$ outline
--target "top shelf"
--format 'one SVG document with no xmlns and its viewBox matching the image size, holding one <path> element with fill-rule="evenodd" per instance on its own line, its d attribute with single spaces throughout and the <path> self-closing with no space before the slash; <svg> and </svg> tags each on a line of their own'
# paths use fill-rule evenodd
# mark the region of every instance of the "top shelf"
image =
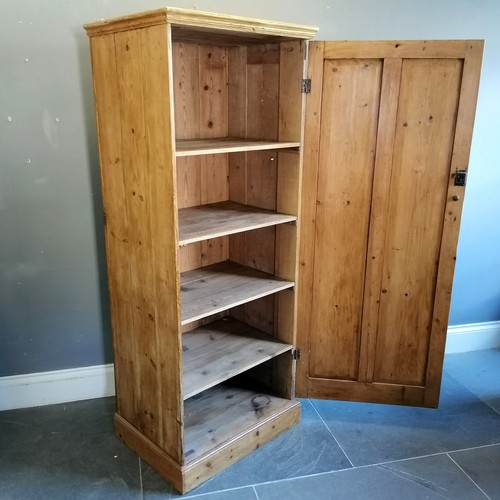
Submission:
<svg viewBox="0 0 500 500">
<path fill-rule="evenodd" d="M 176 140 L 176 156 L 179 157 L 237 152 L 269 150 L 292 148 L 296 148 L 300 146 L 300 142 L 284 142 L 257 140 L 234 138 L 218 138 L 214 139 L 200 139 Z"/>
</svg>

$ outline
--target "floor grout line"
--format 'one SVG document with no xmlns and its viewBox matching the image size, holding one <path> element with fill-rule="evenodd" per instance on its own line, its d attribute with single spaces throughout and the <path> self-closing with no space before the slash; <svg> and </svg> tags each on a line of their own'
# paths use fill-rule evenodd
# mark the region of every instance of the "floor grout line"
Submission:
<svg viewBox="0 0 500 500">
<path fill-rule="evenodd" d="M 483 397 L 478 394 L 472 389 L 469 387 L 448 370 L 443 370 L 457 382 L 459 383 L 463 386 L 489 407 L 496 413 L 500 416 L 500 411 L 495 408 L 488 403 Z"/>
<path fill-rule="evenodd" d="M 500 445 L 500 443 L 494 443 L 492 444 L 484 445 L 473 447 L 441 452 L 413 457 L 404 458 L 395 460 L 370 464 L 355 466 L 336 470 L 317 473 L 280 479 L 245 485 L 238 487 L 225 489 L 189 496 L 189 498 L 195 497 L 199 497 L 211 494 L 220 493 L 227 491 L 234 491 L 249 487 L 274 484 L 297 479 L 302 479 L 318 477 L 324 475 L 357 470 L 384 465 L 412 460 L 416 460 L 426 458 L 443 455 L 448 455 L 448 453 L 455 453 L 479 449 Z"/>
<path fill-rule="evenodd" d="M 341 450 L 348 461 L 350 463 L 351 467 L 354 467 L 354 465 L 341 445 L 333 433 L 320 414 L 314 404 L 309 398 L 308 400 L 318 416 Z"/>
<path fill-rule="evenodd" d="M 140 486 L 141 497 L 140 495 L 141 500 L 144 500 L 144 494 L 143 485 L 142 472 L 141 459 L 138 455 L 139 468 L 139 472 Z"/>
<path fill-rule="evenodd" d="M 485 496 L 488 500 L 492 500 L 491 499 L 482 489 L 470 476 L 447 452 L 446 454 L 452 461 L 466 476 Z"/>
</svg>

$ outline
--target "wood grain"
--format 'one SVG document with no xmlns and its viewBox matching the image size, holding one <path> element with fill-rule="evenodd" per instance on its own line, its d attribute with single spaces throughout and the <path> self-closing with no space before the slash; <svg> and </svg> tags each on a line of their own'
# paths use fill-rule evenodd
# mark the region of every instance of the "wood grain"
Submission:
<svg viewBox="0 0 500 500">
<path fill-rule="evenodd" d="M 297 216 L 283 214 L 233 202 L 227 201 L 179 210 L 179 245 L 185 245 L 195 242 L 222 236 L 295 221 Z"/>
<path fill-rule="evenodd" d="M 465 53 L 458 111 L 449 177 L 448 190 L 444 215 L 441 246 L 436 287 L 442 293 L 436 294 L 432 319 L 431 336 L 429 344 L 429 361 L 427 365 L 425 404 L 429 406 L 438 406 L 441 379 L 441 368 L 443 364 L 448 317 L 451 299 L 451 294 L 456 257 L 456 252 L 464 195 L 464 188 L 454 186 L 454 175 L 457 169 L 468 169 L 470 151 L 480 76 L 484 41 L 467 41 Z M 458 202 L 453 199 L 454 194 L 459 196 Z"/>
<path fill-rule="evenodd" d="M 176 146 L 176 155 L 177 157 L 238 152 L 250 151 L 271 150 L 285 148 L 296 148 L 300 146 L 300 142 L 283 142 L 259 140 L 242 139 L 229 137 L 224 139 L 224 138 L 196 140 L 178 140 Z"/>
<path fill-rule="evenodd" d="M 381 291 L 380 284 L 382 278 L 387 220 L 387 214 L 394 145 L 402 63 L 402 59 L 385 59 L 383 69 L 378 128 L 370 220 L 370 227 L 366 263 L 366 274 L 362 318 L 360 354 L 358 376 L 358 380 L 362 382 L 372 382 L 375 360 L 374 356 L 378 327 L 380 296 Z"/>
<path fill-rule="evenodd" d="M 437 292 L 436 283 L 444 212 L 461 82 L 462 64 L 460 60 L 403 60 L 389 198 L 380 301 L 379 319 L 374 377 L 375 381 L 424 386 L 434 299 Z"/>
<path fill-rule="evenodd" d="M 400 58 L 423 59 L 435 58 L 444 59 L 446 58 L 457 59 L 463 58 L 468 41 L 466 40 L 391 40 L 383 41 L 330 41 L 326 43 L 325 54 L 325 59 L 362 58 L 369 58 L 378 59 L 391 58 L 402 59 Z"/>
<path fill-rule="evenodd" d="M 297 364 L 296 393 L 297 397 L 307 397 L 309 380 L 309 352 L 312 339 L 310 326 L 312 313 L 312 291 L 314 280 L 314 255 L 316 224 L 316 197 L 318 177 L 320 136 L 321 128 L 321 108 L 323 69 L 324 42 L 310 42 L 308 46 L 308 75 L 315 83 L 306 99 L 304 123 L 303 168 L 302 175 L 299 220 L 299 250 L 298 254 L 299 266 L 297 293 L 299 298 L 297 305 L 297 345 L 301 350 L 301 362 Z"/>
<path fill-rule="evenodd" d="M 377 134 L 379 98 L 382 65 L 379 60 L 326 60 L 324 66 L 322 112 L 318 184 L 316 196 L 316 221 L 313 294 L 314 312 L 310 328 L 316 334 L 310 350 L 310 374 L 314 377 L 355 379 L 357 375 L 366 256 L 375 150 Z"/>
<path fill-rule="evenodd" d="M 187 399 L 195 395 L 270 359 L 291 350 L 292 346 L 281 342 L 246 324 L 230 318 L 226 318 L 183 334 L 183 398 Z"/>
<path fill-rule="evenodd" d="M 152 26 L 160 24 L 170 23 L 178 30 L 174 30 L 174 39 L 183 39 L 192 36 L 197 36 L 196 40 L 203 41 L 220 37 L 238 43 L 250 43 L 271 41 L 277 38 L 311 38 L 317 31 L 316 27 L 296 24 L 262 20 L 180 8 L 165 7 L 144 12 L 95 22 L 84 25 L 88 35 L 92 36 Z"/>
<path fill-rule="evenodd" d="M 298 405 L 295 401 L 279 398 L 247 389 L 221 384 L 185 402 L 186 433 L 186 448 L 185 457 L 187 466 L 218 448 L 226 445 L 252 429 L 256 432 L 260 425 Z"/>
<path fill-rule="evenodd" d="M 142 433 L 160 446 L 174 459 L 182 459 L 182 403 L 180 397 L 180 359 L 179 310 L 176 273 L 177 259 L 176 207 L 174 198 L 175 180 L 169 87 L 158 83 L 153 74 L 169 82 L 169 50 L 166 27 L 155 27 L 136 33 L 122 33 L 96 40 L 96 56 L 100 62 L 94 65 L 96 105 L 99 117 L 98 124 L 104 203 L 108 210 L 107 229 L 110 248 L 108 263 L 114 334 L 115 352 L 120 380 L 117 384 L 119 411 Z M 171 388 L 167 393 L 161 389 L 167 385 Z M 147 46 L 148 57 L 142 57 Z M 163 68 L 159 74 L 157 66 Z"/>
<path fill-rule="evenodd" d="M 300 422 L 300 405 L 297 401 L 281 400 L 286 402 L 282 409 L 274 412 L 272 410 L 281 404 L 275 405 L 273 397 L 272 407 L 268 414 L 268 418 L 259 417 L 260 410 L 255 412 L 256 407 L 252 404 L 252 409 L 248 414 L 247 424 L 237 429 L 238 433 L 221 445 L 205 455 L 189 463 L 183 468 L 185 491 L 193 488 L 251 452 L 257 449 L 275 437 Z M 254 425 L 248 425 L 253 421 L 259 421 Z"/>
<path fill-rule="evenodd" d="M 182 325 L 259 298 L 292 287 L 294 282 L 282 280 L 266 273 L 227 261 L 216 264 L 181 274 Z"/>
</svg>

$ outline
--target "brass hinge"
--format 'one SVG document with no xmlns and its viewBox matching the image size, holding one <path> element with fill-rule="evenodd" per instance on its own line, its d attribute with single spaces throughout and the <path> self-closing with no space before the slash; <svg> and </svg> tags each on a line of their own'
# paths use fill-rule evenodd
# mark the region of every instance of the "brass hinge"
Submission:
<svg viewBox="0 0 500 500">
<path fill-rule="evenodd" d="M 301 359 L 300 358 L 300 349 L 292 349 L 291 353 L 292 355 L 292 359 L 297 360 Z"/>
<path fill-rule="evenodd" d="M 311 92 L 311 79 L 303 79 L 302 82 L 302 92 L 303 94 L 307 94 Z"/>
</svg>

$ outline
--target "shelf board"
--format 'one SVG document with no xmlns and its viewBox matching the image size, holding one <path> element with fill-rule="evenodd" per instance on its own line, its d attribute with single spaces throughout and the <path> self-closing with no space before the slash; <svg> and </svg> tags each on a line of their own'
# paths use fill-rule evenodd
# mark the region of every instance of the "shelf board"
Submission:
<svg viewBox="0 0 500 500">
<path fill-rule="evenodd" d="M 179 157 L 224 153 L 280 149 L 289 148 L 295 148 L 300 146 L 300 142 L 283 142 L 233 138 L 218 138 L 214 139 L 200 139 L 176 140 L 176 156 Z"/>
<path fill-rule="evenodd" d="M 180 274 L 181 292 L 181 324 L 185 325 L 208 316 L 271 294 L 293 287 L 294 283 L 254 269 L 228 261 L 223 262 L 185 272 Z"/>
<path fill-rule="evenodd" d="M 283 342 L 263 332 L 235 319 L 225 318 L 183 334 L 182 338 L 183 352 L 183 398 L 187 399 L 195 395 L 268 360 L 292 349 L 292 345 Z"/>
<path fill-rule="evenodd" d="M 192 243 L 218 237 L 275 225 L 296 221 L 296 216 L 277 213 L 272 211 L 228 201 L 180 209 L 179 214 L 179 245 L 183 246 Z"/>
<path fill-rule="evenodd" d="M 224 384 L 220 384 L 186 401 L 184 409 L 185 435 L 185 466 L 190 464 L 231 442 L 251 432 L 255 433 L 259 428 L 274 418 L 289 411 L 301 407 L 297 401 L 284 399 L 257 392 L 253 390 L 234 387 Z"/>
</svg>

